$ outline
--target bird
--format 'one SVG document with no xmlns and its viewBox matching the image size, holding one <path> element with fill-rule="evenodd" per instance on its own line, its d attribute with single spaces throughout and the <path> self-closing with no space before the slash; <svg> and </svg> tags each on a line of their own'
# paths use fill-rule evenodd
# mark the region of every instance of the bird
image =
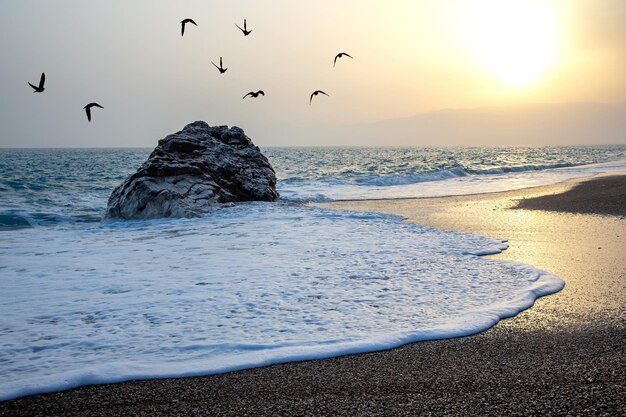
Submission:
<svg viewBox="0 0 626 417">
<path fill-rule="evenodd" d="M 96 107 L 103 108 L 102 106 L 97 103 L 93 102 L 88 104 L 84 107 L 89 123 L 91 120 L 91 109 L 92 107 Z"/>
<path fill-rule="evenodd" d="M 44 86 L 45 80 L 45 73 L 42 73 L 41 76 L 38 87 L 34 85 L 29 82 L 28 83 L 33 89 L 34 90 L 33 93 L 40 93 L 44 91 L 45 90 Z"/>
<path fill-rule="evenodd" d="M 220 57 L 220 64 L 218 67 L 212 60 L 211 63 L 219 70 L 220 74 L 222 74 L 226 72 L 228 68 L 223 68 L 222 59 L 222 57 Z"/>
<path fill-rule="evenodd" d="M 192 23 L 192 24 L 197 26 L 197 24 L 190 18 L 186 18 L 180 22 L 181 24 L 181 36 L 183 36 L 185 31 L 185 25 L 188 23 Z"/>
<path fill-rule="evenodd" d="M 347 53 L 343 52 L 342 52 L 340 53 L 339 53 L 335 56 L 334 61 L 333 67 L 335 67 L 336 63 L 338 58 L 343 58 L 341 57 L 346 56 L 353 59 L 353 57 Z"/>
<path fill-rule="evenodd" d="M 261 90 L 260 90 L 256 92 L 250 92 L 245 95 L 244 95 L 242 99 L 244 99 L 248 96 L 251 96 L 252 98 L 256 98 L 260 95 L 264 96 L 265 95 L 263 91 Z"/>
<path fill-rule="evenodd" d="M 247 23 L 245 18 L 244 20 L 244 25 L 243 29 L 239 26 L 236 23 L 235 25 L 243 32 L 244 36 L 248 36 L 251 32 L 251 30 L 247 30 Z"/>
<path fill-rule="evenodd" d="M 310 106 L 312 101 L 312 100 L 314 96 L 316 96 L 321 93 L 322 94 L 329 96 L 328 94 L 320 90 L 317 90 L 313 92 L 310 97 Z"/>
</svg>

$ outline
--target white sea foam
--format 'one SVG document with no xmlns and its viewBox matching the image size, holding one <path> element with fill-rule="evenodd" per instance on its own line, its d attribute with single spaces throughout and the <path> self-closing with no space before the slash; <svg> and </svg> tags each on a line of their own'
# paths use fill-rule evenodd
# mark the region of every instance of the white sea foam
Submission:
<svg viewBox="0 0 626 417">
<path fill-rule="evenodd" d="M 439 171 L 419 176 L 376 176 L 371 181 L 349 182 L 338 180 L 332 181 L 316 179 L 295 182 L 289 181 L 279 182 L 278 187 L 282 198 L 294 201 L 315 201 L 320 202 L 338 200 L 384 199 L 435 197 L 505 191 L 552 184 L 576 178 L 588 177 L 602 173 L 626 170 L 626 161 L 615 161 L 615 162 L 547 169 L 530 169 L 526 166 L 503 169 L 482 169 L 479 175 L 471 175 L 464 171 L 454 170 Z"/>
<path fill-rule="evenodd" d="M 461 336 L 481 331 L 531 305 L 537 297 L 561 290 L 563 281 L 530 266 L 482 258 L 475 254 L 497 253 L 507 247 L 503 242 L 479 236 L 447 232 L 407 223 L 395 216 L 332 211 L 286 204 L 252 203 L 217 211 L 207 218 L 112 223 L 90 226 L 70 225 L 3 231 L 0 246 L 0 400 L 83 385 L 134 379 L 208 374 L 286 361 L 319 358 L 391 348 L 412 341 Z"/>
</svg>

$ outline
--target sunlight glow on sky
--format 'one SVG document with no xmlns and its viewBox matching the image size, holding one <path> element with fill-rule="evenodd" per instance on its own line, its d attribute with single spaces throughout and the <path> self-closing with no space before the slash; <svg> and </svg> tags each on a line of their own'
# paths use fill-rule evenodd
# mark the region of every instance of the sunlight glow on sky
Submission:
<svg viewBox="0 0 626 417">
<path fill-rule="evenodd" d="M 502 79 L 507 84 L 527 84 L 542 76 L 547 69 L 554 64 L 557 57 L 560 25 L 552 9 L 554 3 L 538 0 L 491 0 L 480 4 L 471 12 L 466 29 L 467 34 L 486 69 Z"/>
<path fill-rule="evenodd" d="M 626 102 L 626 0 L 396 0 L 390 3 L 377 0 L 279 0 L 187 1 L 57 0 L 0 0 L 0 146 L 151 146 L 156 139 L 195 120 L 242 126 L 261 144 L 299 144 L 298 139 L 289 137 L 300 128 L 363 124 L 441 110 L 493 106 L 514 106 L 529 103 L 568 103 L 579 102 L 616 103 Z M 46 92 L 34 95 L 26 83 L 37 82 L 42 71 L 47 75 Z M 93 123 L 87 123 L 82 107 L 93 100 L 106 107 L 94 111 Z M 189 17 L 198 23 L 180 37 L 180 20 Z M 245 38 L 235 26 L 246 18 L 252 34 Z M 222 75 L 210 64 L 222 56 L 228 71 Z M 263 89 L 266 97 L 242 100 L 244 93 Z M 320 88 L 331 97 L 317 97 L 309 107 L 309 94 Z M 355 59 L 342 58 L 333 69 L 333 57 L 339 52 L 349 52 Z"/>
</svg>

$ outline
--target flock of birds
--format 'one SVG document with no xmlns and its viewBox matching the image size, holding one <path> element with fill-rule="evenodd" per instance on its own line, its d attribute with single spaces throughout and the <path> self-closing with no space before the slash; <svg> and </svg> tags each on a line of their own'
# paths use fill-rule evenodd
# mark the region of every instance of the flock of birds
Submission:
<svg viewBox="0 0 626 417">
<path fill-rule="evenodd" d="M 194 20 L 190 18 L 186 18 L 180 22 L 181 24 L 181 36 L 184 36 L 186 24 L 192 24 L 197 26 Z M 260 96 L 265 96 L 264 90 L 259 90 L 255 92 L 249 92 L 242 97 L 244 100 L 246 97 L 257 98 Z M 247 27 L 247 21 L 248 20 L 244 19 L 243 24 L 243 28 L 236 24 L 234 25 L 242 32 L 244 36 L 250 35 L 251 31 Z M 223 60 L 220 56 L 219 66 L 211 60 L 211 62 L 222 75 L 229 69 L 223 67 Z M 346 52 L 339 52 L 334 58 L 333 67 L 335 67 L 338 59 L 344 57 L 354 58 Z M 313 104 L 312 103 L 312 99 L 319 94 L 330 96 L 322 90 L 315 90 L 310 96 L 309 105 Z"/>
<path fill-rule="evenodd" d="M 36 86 L 29 82 L 28 81 L 28 85 L 33 88 L 35 94 L 36 93 L 40 93 L 44 91 L 45 89 L 44 85 L 46 80 L 45 73 L 42 73 L 40 79 L 39 84 Z M 90 122 L 91 120 L 91 108 L 96 107 L 101 108 L 105 108 L 100 105 L 100 104 L 93 102 L 91 102 L 84 107 L 88 121 Z"/>
<path fill-rule="evenodd" d="M 39 83 L 37 86 L 29 82 L 28 85 L 32 88 L 34 93 L 42 93 L 45 89 L 45 82 L 46 78 L 45 73 L 42 72 Z M 95 102 L 91 102 L 84 107 L 88 121 L 91 122 L 91 108 L 96 107 L 103 109 L 104 107 Z M 186 18 L 180 22 L 181 24 L 181 36 L 184 36 L 186 25 L 191 24 L 198 26 L 192 18 Z M 242 99 L 247 97 L 256 98 L 260 96 L 265 96 L 264 90 L 259 90 L 255 92 L 251 91 L 244 95 Z M 244 36 L 250 35 L 251 31 L 247 27 L 247 22 L 244 18 L 243 28 L 236 24 L 234 25 L 242 32 Z M 228 68 L 224 68 L 222 57 L 220 57 L 219 66 L 212 61 L 211 62 L 222 75 L 226 72 Z M 334 58 L 333 67 L 335 67 L 338 59 L 345 57 L 354 58 L 346 52 L 339 52 Z M 319 94 L 328 96 L 330 95 L 321 90 L 315 90 L 310 96 L 309 105 L 311 105 L 313 98 Z"/>
</svg>

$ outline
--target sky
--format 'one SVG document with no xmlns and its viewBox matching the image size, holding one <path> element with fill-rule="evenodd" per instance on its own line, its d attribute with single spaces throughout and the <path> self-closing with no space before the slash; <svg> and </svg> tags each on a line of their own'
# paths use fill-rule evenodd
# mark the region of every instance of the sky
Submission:
<svg viewBox="0 0 626 417">
<path fill-rule="evenodd" d="M 626 97 L 626 6 L 625 0 L 317 0 L 140 1 L 136 0 L 0 0 L 0 147 L 97 147 L 154 146 L 157 140 L 195 120 L 204 120 L 213 125 L 240 125 L 259 146 L 359 145 L 351 126 L 361 129 L 373 123 L 440 113 L 444 109 L 504 108 L 507 113 L 521 105 L 595 103 L 620 116 Z M 606 136 L 572 137 L 572 143 L 626 143 L 626 124 L 616 122 Z M 429 145 L 449 143 L 444 133 L 403 138 L 403 145 Z M 46 73 L 46 91 L 34 94 L 26 82 L 37 84 L 42 71 Z M 92 123 L 87 122 L 83 107 L 94 100 L 105 108 L 93 110 Z M 191 17 L 199 26 L 187 26 L 185 36 L 180 36 L 180 21 Z M 392 137 L 369 140 L 368 145 L 396 145 Z M 245 17 L 252 32 L 246 38 L 236 27 Z M 222 75 L 211 65 L 222 56 L 228 71 Z M 485 134 L 468 136 L 465 145 L 480 145 Z M 263 89 L 265 97 L 241 99 L 247 92 Z M 333 69 L 333 57 L 340 52 L 347 52 L 355 58 L 341 58 Z M 309 106 L 309 95 L 320 88 L 331 96 L 316 96 Z M 551 144 L 552 136 L 535 138 L 533 144 Z M 446 128 L 454 132 L 456 119 L 451 117 Z"/>
</svg>

